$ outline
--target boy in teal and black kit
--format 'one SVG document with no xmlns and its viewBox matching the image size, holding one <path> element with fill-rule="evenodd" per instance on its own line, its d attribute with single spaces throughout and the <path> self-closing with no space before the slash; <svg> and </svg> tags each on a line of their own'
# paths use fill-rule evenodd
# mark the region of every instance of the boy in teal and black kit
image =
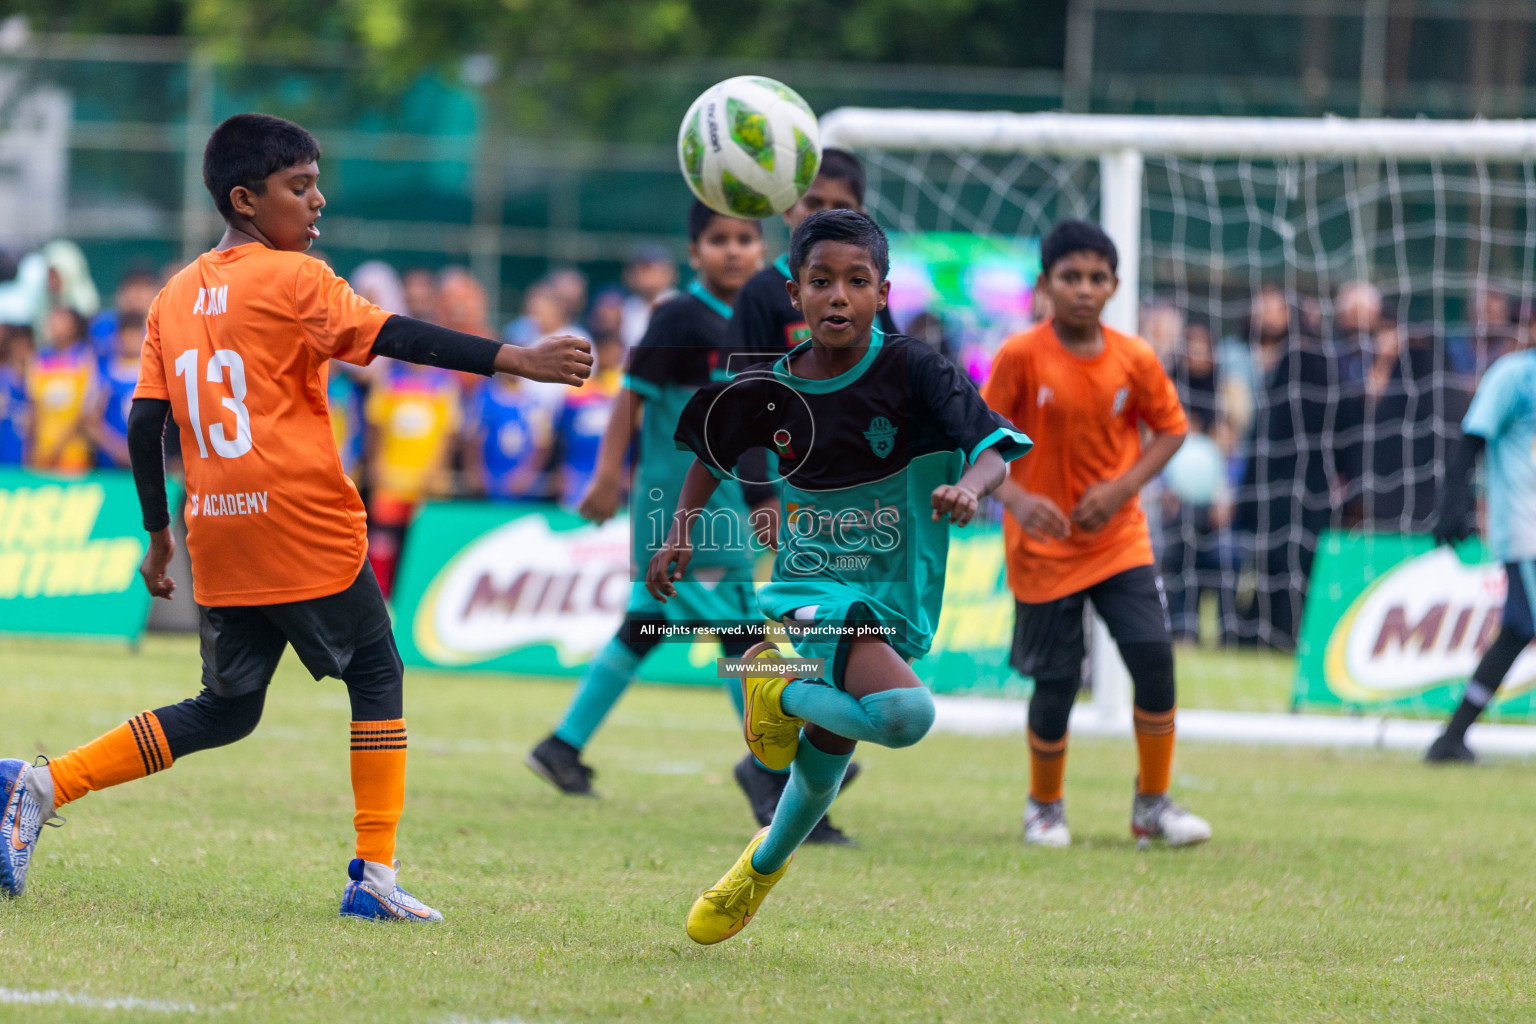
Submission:
<svg viewBox="0 0 1536 1024">
<path fill-rule="evenodd" d="M 980 499 L 1002 483 L 1006 462 L 1027 452 L 1032 442 L 986 406 L 971 381 L 922 342 L 878 331 L 874 322 L 887 294 L 888 249 L 884 233 L 863 213 L 839 209 L 815 214 L 798 226 L 791 241 L 791 298 L 804 315 L 812 337 L 770 364 L 756 366 L 700 390 L 682 411 L 675 438 L 697 456 L 683 484 L 672 532 L 650 564 L 646 584 L 657 598 L 669 598 L 694 557 L 691 526 L 742 453 L 761 446 L 776 452 L 784 512 L 772 579 L 758 594 L 759 607 L 769 619 L 783 623 L 801 658 L 793 673 L 745 676 L 744 732 L 751 752 L 771 769 L 790 768 L 789 781 L 769 826 L 757 834 L 725 877 L 696 901 L 688 917 L 687 934 L 700 944 L 723 941 L 745 926 L 836 795 L 857 740 L 900 748 L 920 741 L 934 721 L 933 699 L 908 664 L 929 650 L 942 599 L 949 523 L 964 525 L 974 516 Z M 783 661 L 775 644 L 763 643 L 746 652 L 768 672 Z"/>
</svg>

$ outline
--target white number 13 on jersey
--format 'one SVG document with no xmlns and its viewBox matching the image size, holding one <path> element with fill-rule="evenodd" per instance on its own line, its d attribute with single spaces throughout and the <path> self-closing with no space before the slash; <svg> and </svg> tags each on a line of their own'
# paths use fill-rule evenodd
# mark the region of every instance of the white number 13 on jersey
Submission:
<svg viewBox="0 0 1536 1024">
<path fill-rule="evenodd" d="M 229 386 L 233 396 L 222 398 L 222 405 L 235 414 L 235 437 L 227 437 L 224 422 L 215 422 L 207 428 L 208 438 L 217 454 L 228 459 L 238 458 L 252 449 L 249 412 L 244 404 L 247 388 L 242 356 L 231 350 L 215 350 L 208 361 L 206 377 L 209 383 L 222 384 L 226 367 L 229 372 Z M 198 351 L 190 348 L 178 356 L 174 363 L 177 377 L 184 377 L 190 419 L 201 457 L 206 459 L 208 455 L 199 408 L 197 369 Z"/>
</svg>

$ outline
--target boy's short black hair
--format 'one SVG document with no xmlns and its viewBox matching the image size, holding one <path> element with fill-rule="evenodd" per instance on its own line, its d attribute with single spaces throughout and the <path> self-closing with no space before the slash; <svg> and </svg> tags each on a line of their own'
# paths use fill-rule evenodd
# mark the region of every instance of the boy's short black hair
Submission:
<svg viewBox="0 0 1536 1024">
<path fill-rule="evenodd" d="M 1048 275 L 1055 263 L 1069 254 L 1077 252 L 1091 252 L 1101 255 L 1108 263 L 1112 273 L 1116 273 L 1118 266 L 1118 252 L 1113 242 L 1099 225 L 1083 220 L 1065 220 L 1058 223 L 1047 235 L 1041 244 L 1042 273 Z"/>
<path fill-rule="evenodd" d="M 232 116 L 216 127 L 206 144 L 203 161 L 203 179 L 220 214 L 228 221 L 235 215 L 229 196 L 234 187 L 243 186 L 261 195 L 266 178 L 273 173 L 295 165 L 320 159 L 319 143 L 307 130 L 292 122 L 272 115 L 249 113 Z"/>
<path fill-rule="evenodd" d="M 834 209 L 815 212 L 801 222 L 792 235 L 788 260 L 792 276 L 798 281 L 800 272 L 815 244 L 826 241 L 848 243 L 865 249 L 875 264 L 882 282 L 886 277 L 889 269 L 888 242 L 885 233 L 869 216 L 859 211 Z"/>
<path fill-rule="evenodd" d="M 863 207 L 866 191 L 866 175 L 861 163 L 853 153 L 839 148 L 825 148 L 822 153 L 822 159 L 816 177 L 844 181 L 849 185 L 859 205 Z"/>
<path fill-rule="evenodd" d="M 741 219 L 751 225 L 761 236 L 761 226 L 759 222 L 742 218 L 734 218 L 719 212 L 709 207 L 700 201 L 695 200 L 689 211 L 687 226 L 689 243 L 696 243 L 703 234 L 707 231 L 712 220 L 717 217 L 725 217 L 729 219 Z"/>
</svg>

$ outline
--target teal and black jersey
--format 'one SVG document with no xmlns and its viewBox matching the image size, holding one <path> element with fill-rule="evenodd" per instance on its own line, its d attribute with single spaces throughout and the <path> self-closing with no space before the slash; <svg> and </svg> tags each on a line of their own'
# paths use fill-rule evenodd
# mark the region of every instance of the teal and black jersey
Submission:
<svg viewBox="0 0 1536 1024">
<path fill-rule="evenodd" d="M 690 453 L 678 451 L 672 439 L 681 411 L 699 389 L 722 376 L 729 362 L 727 331 L 731 308 L 694 281 L 686 293 L 655 308 L 644 336 L 630 354 L 623 385 L 645 401 L 631 499 L 632 555 L 636 571 L 642 574 L 670 529 L 684 478 L 693 461 Z M 751 548 L 748 542 L 747 511 L 740 483 L 732 478 L 716 490 L 703 520 L 694 527 L 697 556 L 692 564 L 702 578 L 721 577 L 746 581 L 750 593 Z M 704 607 L 675 607 L 673 617 L 713 618 Z M 699 543 L 698 533 L 706 527 L 720 543 L 709 545 Z M 653 610 L 642 585 L 636 586 L 634 601 Z"/>
<path fill-rule="evenodd" d="M 932 520 L 931 495 L 936 486 L 957 481 L 966 466 L 991 446 L 1008 461 L 1027 453 L 1032 442 L 984 403 L 972 382 L 947 360 L 919 341 L 875 330 L 868 351 L 854 367 L 832 380 L 808 380 L 791 375 L 789 362 L 813 343 L 807 341 L 771 364 L 761 364 L 698 390 L 681 413 L 675 438 L 723 479 L 743 452 L 762 445 L 776 453 L 784 513 L 772 581 L 759 592 L 762 612 L 779 621 L 804 608 L 865 606 L 877 621 L 898 627 L 890 642 L 905 657 L 919 657 L 927 652 L 940 610 L 947 554 L 948 524 Z"/>
</svg>

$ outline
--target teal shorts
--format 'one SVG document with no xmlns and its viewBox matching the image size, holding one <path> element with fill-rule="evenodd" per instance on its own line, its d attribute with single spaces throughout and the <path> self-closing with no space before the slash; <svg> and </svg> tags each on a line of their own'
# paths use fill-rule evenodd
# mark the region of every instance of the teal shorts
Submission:
<svg viewBox="0 0 1536 1024">
<path fill-rule="evenodd" d="M 911 661 L 895 638 L 901 636 L 899 626 L 882 621 L 857 591 L 850 587 L 833 585 L 818 589 L 815 603 L 788 608 L 784 601 L 805 599 L 804 586 L 795 585 L 793 592 L 770 583 L 759 593 L 759 603 L 766 617 L 783 624 L 798 657 L 823 660 L 825 668 L 824 680 L 839 690 L 843 690 L 847 661 L 853 640 L 872 637 L 883 640 Z"/>
</svg>

